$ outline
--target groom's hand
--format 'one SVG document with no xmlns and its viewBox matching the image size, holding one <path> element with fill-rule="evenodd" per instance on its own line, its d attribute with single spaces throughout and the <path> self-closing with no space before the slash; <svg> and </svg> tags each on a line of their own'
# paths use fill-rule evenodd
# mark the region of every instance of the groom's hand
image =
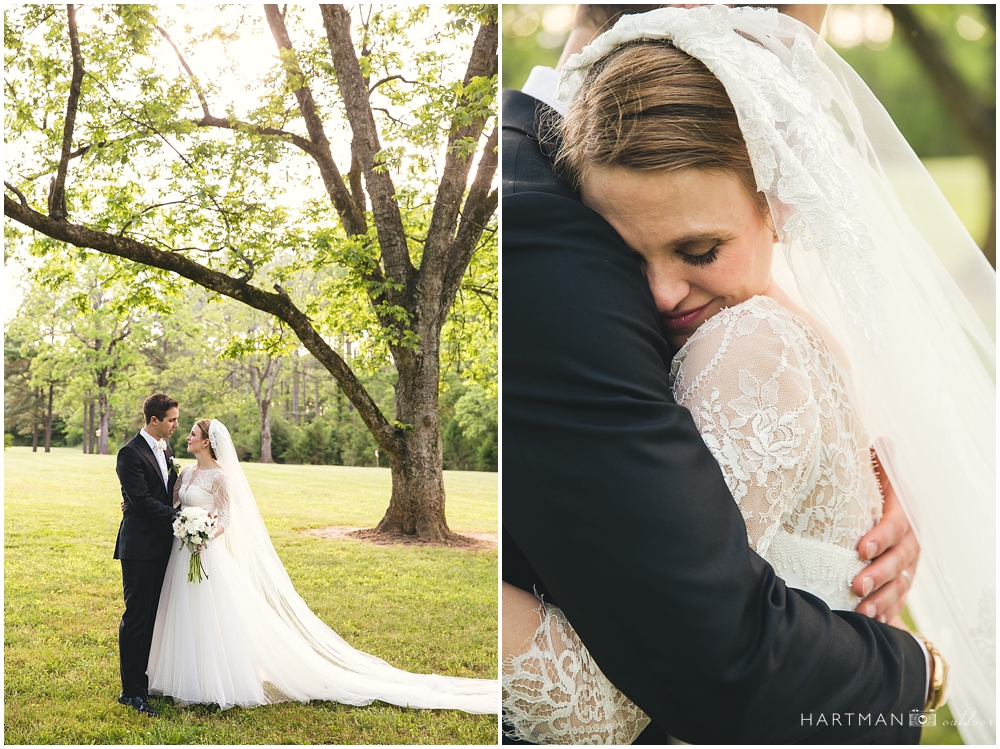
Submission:
<svg viewBox="0 0 1000 749">
<path fill-rule="evenodd" d="M 890 621 L 901 613 L 915 573 L 920 551 L 920 546 L 893 488 L 873 450 L 873 460 L 884 497 L 882 520 L 859 541 L 858 551 L 862 560 L 872 560 L 871 564 L 861 571 L 852 582 L 852 590 L 863 599 L 855 610 L 883 622 Z"/>
</svg>

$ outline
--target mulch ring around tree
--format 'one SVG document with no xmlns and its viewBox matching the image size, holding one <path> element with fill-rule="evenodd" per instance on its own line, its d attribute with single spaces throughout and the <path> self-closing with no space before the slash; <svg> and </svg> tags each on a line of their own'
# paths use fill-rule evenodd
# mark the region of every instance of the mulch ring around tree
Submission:
<svg viewBox="0 0 1000 749">
<path fill-rule="evenodd" d="M 310 529 L 302 532 L 303 534 L 333 540 L 352 540 L 386 546 L 400 545 L 405 546 L 424 546 L 428 547 L 443 546 L 469 551 L 479 551 L 496 550 L 498 546 L 498 535 L 493 533 L 466 532 L 461 534 L 452 532 L 445 543 L 438 543 L 402 534 L 377 534 L 373 528 L 359 528 L 347 526 L 331 526 L 322 528 Z"/>
</svg>

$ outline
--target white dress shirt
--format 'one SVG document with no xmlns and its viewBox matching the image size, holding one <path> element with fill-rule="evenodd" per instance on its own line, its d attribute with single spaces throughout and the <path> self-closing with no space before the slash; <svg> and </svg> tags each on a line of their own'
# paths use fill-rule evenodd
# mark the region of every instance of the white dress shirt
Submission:
<svg viewBox="0 0 1000 749">
<path fill-rule="evenodd" d="M 156 449 L 157 440 L 150 435 L 144 428 L 140 433 L 145 439 L 152 450 L 160 469 L 165 489 L 168 487 L 168 472 L 165 453 L 166 452 Z"/>
</svg>

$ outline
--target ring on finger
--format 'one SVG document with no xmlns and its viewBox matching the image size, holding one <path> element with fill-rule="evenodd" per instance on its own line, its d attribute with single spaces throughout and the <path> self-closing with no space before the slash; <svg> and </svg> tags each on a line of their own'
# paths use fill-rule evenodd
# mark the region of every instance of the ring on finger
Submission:
<svg viewBox="0 0 1000 749">
<path fill-rule="evenodd" d="M 901 574 L 907 581 L 908 587 L 912 586 L 912 578 L 910 574 L 907 570 L 901 570 Z"/>
</svg>

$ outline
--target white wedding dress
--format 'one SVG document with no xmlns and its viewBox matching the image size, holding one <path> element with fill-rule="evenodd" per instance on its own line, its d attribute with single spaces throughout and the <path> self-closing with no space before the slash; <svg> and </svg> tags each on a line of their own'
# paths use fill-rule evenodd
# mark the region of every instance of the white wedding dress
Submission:
<svg viewBox="0 0 1000 749">
<path fill-rule="evenodd" d="M 676 401 L 690 410 L 702 436 L 719 465 L 747 525 L 748 542 L 788 584 L 822 598 L 833 609 L 853 609 L 858 601 L 849 584 L 866 564 L 857 556 L 856 545 L 881 516 L 882 498 L 869 453 L 870 442 L 857 415 L 848 379 L 824 340 L 804 317 L 794 314 L 769 297 L 755 296 L 708 319 L 692 336 L 673 359 L 671 378 Z M 506 732 L 534 743 L 630 744 L 649 723 L 648 717 L 606 679 L 558 607 L 543 604 L 542 620 L 528 651 L 507 661 L 503 676 Z"/>
<path fill-rule="evenodd" d="M 205 578 L 200 582 L 187 582 L 190 552 L 177 541 L 166 571 L 155 622 L 148 669 L 150 694 L 170 696 L 180 703 L 217 704 L 220 708 L 249 707 L 284 701 L 326 700 L 364 706 L 376 699 L 404 707 L 458 709 L 473 713 L 497 713 L 497 681 L 415 674 L 396 669 L 384 661 L 354 649 L 314 616 L 294 591 L 268 540 L 246 531 L 257 511 L 241 470 L 233 465 L 235 455 L 223 426 L 214 420 L 210 431 L 215 450 L 220 441 L 231 460 L 219 459 L 227 468 L 196 469 L 190 465 L 183 470 L 174 489 L 182 506 L 196 506 L 218 515 L 219 525 L 227 529 L 201 553 Z M 240 517 L 244 528 L 233 526 Z M 251 546 L 244 539 L 257 538 Z"/>
</svg>

